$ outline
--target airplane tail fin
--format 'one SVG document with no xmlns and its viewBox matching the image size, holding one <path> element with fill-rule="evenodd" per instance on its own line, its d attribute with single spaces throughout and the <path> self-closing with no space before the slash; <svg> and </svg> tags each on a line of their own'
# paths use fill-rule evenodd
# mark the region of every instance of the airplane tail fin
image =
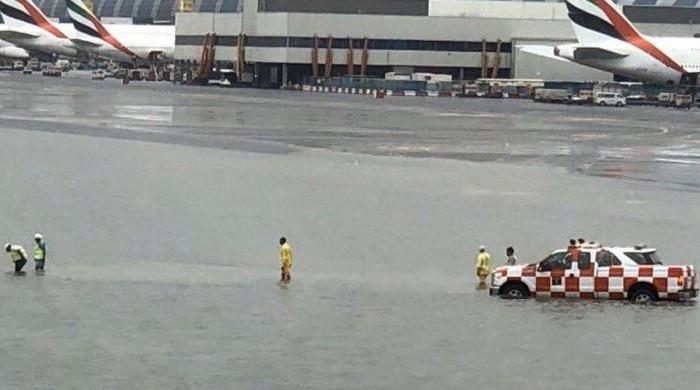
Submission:
<svg viewBox="0 0 700 390">
<path fill-rule="evenodd" d="M 88 36 L 98 40 L 102 40 L 99 30 L 104 26 L 88 7 L 80 0 L 66 0 L 66 3 L 68 14 L 77 32 Z"/>
<path fill-rule="evenodd" d="M 105 43 L 110 45 L 119 50 L 130 57 L 135 58 L 135 54 L 112 35 L 109 31 L 87 6 L 86 6 L 82 0 L 66 0 L 68 14 L 78 34 L 80 35 L 79 40 L 99 45 Z M 1 1 L 9 1 L 7 0 L 0 0 Z"/>
<path fill-rule="evenodd" d="M 622 40 L 631 40 L 643 36 L 637 29 L 613 2 L 609 0 L 565 0 L 568 11 L 568 15 L 572 23 L 579 42 L 584 45 L 591 43 L 597 43 L 611 38 Z"/>
<path fill-rule="evenodd" d="M 67 38 L 65 34 L 59 30 L 57 26 L 49 20 L 37 6 L 30 0 L 0 0 L 0 13 L 8 28 L 27 32 L 39 29 L 43 30 L 53 35 L 58 38 Z"/>
</svg>

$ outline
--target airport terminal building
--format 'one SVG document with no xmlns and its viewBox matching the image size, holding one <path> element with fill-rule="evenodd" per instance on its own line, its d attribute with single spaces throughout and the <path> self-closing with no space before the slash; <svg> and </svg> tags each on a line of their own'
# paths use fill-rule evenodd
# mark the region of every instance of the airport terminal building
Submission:
<svg viewBox="0 0 700 390">
<path fill-rule="evenodd" d="M 490 77 L 540 78 L 550 80 L 611 80 L 613 75 L 581 66 L 539 57 L 518 51 L 517 46 L 527 44 L 542 44 L 553 45 L 576 41 L 564 3 L 543 1 L 398 0 L 241 0 L 236 13 L 193 12 L 176 14 L 176 61 L 199 62 L 206 33 L 216 33 L 215 61 L 221 64 L 232 63 L 243 57 L 248 72 L 255 72 L 257 85 L 274 87 L 286 82 L 298 82 L 312 74 L 314 66 L 319 67 L 332 63 L 330 75 L 360 74 L 361 70 L 368 76 L 381 76 L 388 72 L 424 72 L 452 74 L 454 79 L 472 80 L 485 74 Z M 652 35 L 691 36 L 700 33 L 700 7 L 625 7 L 625 11 L 643 32 Z M 243 40 L 243 47 L 239 48 L 239 39 Z"/>
</svg>

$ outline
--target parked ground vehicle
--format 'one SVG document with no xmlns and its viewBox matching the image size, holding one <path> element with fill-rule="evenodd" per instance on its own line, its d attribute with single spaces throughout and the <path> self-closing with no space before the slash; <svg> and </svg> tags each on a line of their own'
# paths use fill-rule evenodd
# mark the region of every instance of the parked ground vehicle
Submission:
<svg viewBox="0 0 700 390">
<path fill-rule="evenodd" d="M 92 72 L 92 77 L 91 75 L 92 80 L 100 80 L 100 81 L 105 79 L 105 71 L 101 69 L 97 69 Z"/>
<path fill-rule="evenodd" d="M 570 103 L 573 104 L 579 105 L 592 104 L 594 99 L 594 95 L 593 91 L 589 90 L 581 90 L 578 94 L 571 97 L 571 99 Z"/>
<path fill-rule="evenodd" d="M 569 103 L 571 98 L 571 92 L 566 89 L 543 88 L 539 88 L 535 90 L 534 101 L 538 102 L 553 103 Z"/>
<path fill-rule="evenodd" d="M 693 99 L 692 95 L 688 94 L 676 94 L 675 97 L 674 104 L 674 108 L 681 109 L 685 109 L 690 110 L 693 103 Z"/>
<path fill-rule="evenodd" d="M 658 105 L 664 107 L 669 107 L 673 105 L 675 101 L 675 93 L 667 92 L 660 92 L 658 96 Z"/>
<path fill-rule="evenodd" d="M 51 66 L 53 67 L 47 67 L 42 70 L 42 74 L 43 76 L 56 77 L 62 77 L 62 72 L 61 68 L 55 67 Z"/>
<path fill-rule="evenodd" d="M 30 67 L 32 71 L 40 71 L 41 69 L 41 64 L 38 58 L 33 57 L 28 61 L 27 66 L 29 66 Z"/>
<path fill-rule="evenodd" d="M 461 93 L 457 96 L 462 97 L 477 97 L 478 95 L 478 89 L 477 85 L 473 84 L 463 84 Z"/>
<path fill-rule="evenodd" d="M 597 92 L 594 96 L 594 104 L 602 106 L 616 106 L 620 107 L 626 105 L 626 99 L 623 95 L 619 93 L 605 92 Z"/>
<path fill-rule="evenodd" d="M 28 65 L 23 68 L 23 74 L 32 74 L 33 71 L 32 70 L 31 66 Z"/>
<path fill-rule="evenodd" d="M 640 93 L 642 94 L 638 94 L 626 96 L 626 101 L 627 105 L 642 105 L 659 106 L 658 95 L 648 94 Z"/>
<path fill-rule="evenodd" d="M 70 70 L 71 64 L 70 60 L 66 59 L 58 59 L 55 64 L 55 66 L 59 68 L 64 72 L 66 72 Z"/>
<path fill-rule="evenodd" d="M 657 255 L 656 250 L 645 246 L 625 247 L 605 247 L 598 245 L 586 245 L 581 248 L 580 258 L 576 262 L 566 250 L 557 250 L 536 264 L 531 264 L 500 267 L 493 271 L 490 277 L 490 294 L 513 298 L 535 297 L 630 300 L 639 304 L 660 299 L 677 300 L 685 300 L 695 298 L 699 292 L 695 285 L 696 273 L 693 265 L 663 265 Z"/>
</svg>

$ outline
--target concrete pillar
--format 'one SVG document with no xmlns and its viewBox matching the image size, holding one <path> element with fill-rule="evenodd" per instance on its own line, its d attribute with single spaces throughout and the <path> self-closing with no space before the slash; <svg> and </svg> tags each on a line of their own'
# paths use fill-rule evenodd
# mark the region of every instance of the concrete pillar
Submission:
<svg viewBox="0 0 700 390">
<path fill-rule="evenodd" d="M 285 88 L 288 83 L 288 65 L 287 63 L 283 63 L 282 66 L 282 83 Z"/>
</svg>

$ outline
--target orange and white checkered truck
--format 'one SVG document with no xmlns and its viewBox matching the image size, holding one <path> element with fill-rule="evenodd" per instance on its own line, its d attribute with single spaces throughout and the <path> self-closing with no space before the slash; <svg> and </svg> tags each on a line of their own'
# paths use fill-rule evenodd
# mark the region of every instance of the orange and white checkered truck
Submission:
<svg viewBox="0 0 700 390">
<path fill-rule="evenodd" d="M 661 263 L 655 249 L 644 246 L 622 247 L 607 247 L 594 244 L 586 244 L 581 247 L 578 259 L 573 259 L 567 250 L 557 250 L 538 263 L 500 267 L 491 272 L 489 290 L 491 295 L 496 295 L 508 298 L 523 298 L 532 297 L 629 300 L 638 303 L 642 303 L 659 300 L 688 300 L 697 297 L 696 274 L 694 265 L 665 265 Z"/>
</svg>

